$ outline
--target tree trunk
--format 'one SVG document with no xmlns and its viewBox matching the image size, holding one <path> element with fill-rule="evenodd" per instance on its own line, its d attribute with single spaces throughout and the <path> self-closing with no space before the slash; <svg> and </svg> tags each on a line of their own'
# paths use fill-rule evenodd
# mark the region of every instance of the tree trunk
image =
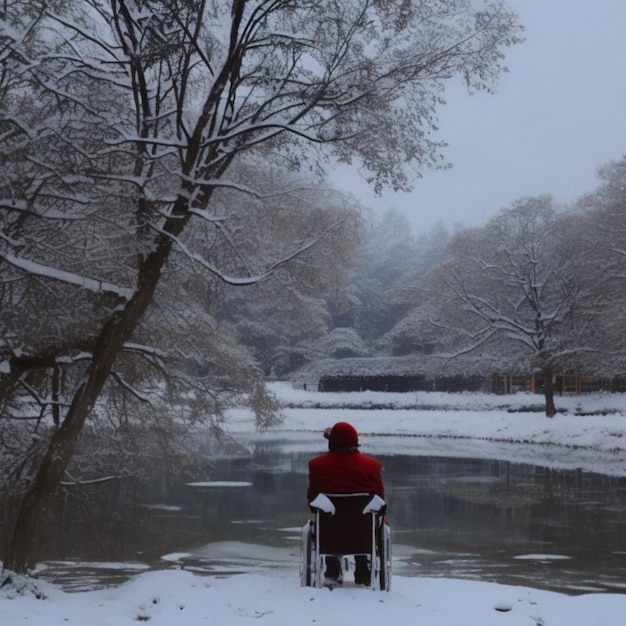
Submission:
<svg viewBox="0 0 626 626">
<path fill-rule="evenodd" d="M 150 302 L 161 275 L 162 268 L 171 250 L 171 240 L 163 234 L 158 240 L 156 249 L 145 258 L 139 269 L 137 289 L 122 311 L 115 313 L 104 325 L 97 340 L 86 379 L 77 390 L 63 422 L 52 438 L 35 477 L 24 496 L 21 502 L 12 538 L 9 544 L 4 564 L 4 568 L 23 574 L 33 564 L 51 500 L 57 489 L 74 452 L 86 419 L 97 400 L 109 375 L 116 357 L 124 345 L 131 337 Z M 176 230 L 181 230 L 183 220 L 179 220 Z"/>
<path fill-rule="evenodd" d="M 544 376 L 544 386 L 545 408 L 546 417 L 552 418 L 556 415 L 556 411 L 554 399 L 553 373 L 551 367 L 544 367 L 542 371 Z"/>
</svg>

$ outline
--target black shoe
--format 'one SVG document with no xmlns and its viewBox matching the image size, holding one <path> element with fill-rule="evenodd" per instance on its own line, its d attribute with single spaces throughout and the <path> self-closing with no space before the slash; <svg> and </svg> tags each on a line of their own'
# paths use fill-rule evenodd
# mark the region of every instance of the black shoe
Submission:
<svg viewBox="0 0 626 626">
<path fill-rule="evenodd" d="M 360 585 L 371 586 L 371 576 L 369 568 L 365 567 L 357 567 L 355 571 L 354 581 L 356 585 Z"/>
<path fill-rule="evenodd" d="M 328 556 L 326 559 L 326 570 L 324 576 L 326 579 L 333 580 L 340 580 L 342 576 L 341 564 L 339 558 L 332 556 Z"/>
</svg>

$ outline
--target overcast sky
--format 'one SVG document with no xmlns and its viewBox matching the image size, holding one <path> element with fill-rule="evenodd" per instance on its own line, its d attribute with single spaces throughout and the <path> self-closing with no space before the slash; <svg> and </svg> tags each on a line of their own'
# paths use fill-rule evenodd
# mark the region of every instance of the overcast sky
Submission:
<svg viewBox="0 0 626 626">
<path fill-rule="evenodd" d="M 445 171 L 427 171 L 410 194 L 386 193 L 376 199 L 358 176 L 343 178 L 350 190 L 368 206 L 381 210 L 396 208 L 409 216 L 416 232 L 428 231 L 439 219 L 450 227 L 459 222 L 466 226 L 482 225 L 497 212 L 519 198 L 540 194 L 551 194 L 558 203 L 566 203 L 597 187 L 596 169 L 601 165 L 626 154 L 626 0 L 507 0 L 507 4 L 517 11 L 525 29 L 526 42 L 508 50 L 507 62 L 511 72 L 504 75 L 495 94 L 468 95 L 461 86 L 452 86 L 447 96 L 448 104 L 439 111 L 440 137 L 449 144 L 445 154 L 454 167 Z"/>
</svg>

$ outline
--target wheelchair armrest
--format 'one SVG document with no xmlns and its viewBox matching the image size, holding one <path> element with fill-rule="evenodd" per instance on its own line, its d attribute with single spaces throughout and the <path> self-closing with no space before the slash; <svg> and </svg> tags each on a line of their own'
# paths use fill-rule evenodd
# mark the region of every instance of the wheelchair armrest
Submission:
<svg viewBox="0 0 626 626">
<path fill-rule="evenodd" d="M 308 505 L 313 509 L 317 509 L 329 514 L 333 515 L 337 512 L 335 506 L 331 500 L 324 494 L 320 493 Z"/>
<path fill-rule="evenodd" d="M 362 512 L 363 514 L 374 513 L 379 515 L 383 515 L 386 510 L 386 503 L 379 495 L 374 495 L 367 505 L 365 507 Z"/>
</svg>

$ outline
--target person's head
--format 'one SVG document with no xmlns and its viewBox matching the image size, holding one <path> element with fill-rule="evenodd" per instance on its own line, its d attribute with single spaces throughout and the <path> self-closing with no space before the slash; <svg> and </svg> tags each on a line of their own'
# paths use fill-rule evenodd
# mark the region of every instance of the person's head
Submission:
<svg viewBox="0 0 626 626">
<path fill-rule="evenodd" d="M 346 422 L 337 422 L 330 430 L 328 437 L 328 446 L 330 451 L 336 451 L 354 449 L 358 448 L 358 434 L 355 428 L 350 424 Z"/>
</svg>

